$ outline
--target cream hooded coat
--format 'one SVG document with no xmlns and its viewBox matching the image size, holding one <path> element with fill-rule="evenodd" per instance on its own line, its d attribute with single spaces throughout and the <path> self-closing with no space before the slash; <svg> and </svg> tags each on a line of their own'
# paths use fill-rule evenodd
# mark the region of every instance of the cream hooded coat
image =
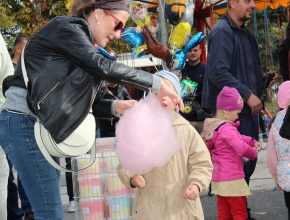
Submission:
<svg viewBox="0 0 290 220">
<path fill-rule="evenodd" d="M 190 184 L 194 184 L 198 186 L 201 192 L 207 189 L 211 179 L 213 168 L 209 152 L 200 136 L 197 132 L 183 117 L 179 116 L 173 123 L 173 125 L 178 137 L 182 144 L 181 150 L 176 153 L 164 167 L 159 167 L 144 175 L 146 185 L 144 188 L 137 191 L 133 208 L 133 220 L 200 220 L 204 219 L 203 211 L 199 197 L 193 201 L 183 198 L 183 193 Z M 130 179 L 133 175 L 126 171 L 119 164 L 118 171 L 119 177 L 126 186 L 130 188 Z"/>
</svg>

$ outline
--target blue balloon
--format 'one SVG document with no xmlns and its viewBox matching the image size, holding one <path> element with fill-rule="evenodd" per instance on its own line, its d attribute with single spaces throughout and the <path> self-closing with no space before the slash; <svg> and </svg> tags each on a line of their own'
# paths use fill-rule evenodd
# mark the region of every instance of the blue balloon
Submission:
<svg viewBox="0 0 290 220">
<path fill-rule="evenodd" d="M 193 36 L 190 40 L 184 47 L 183 49 L 179 50 L 175 50 L 173 55 L 169 63 L 169 64 L 168 68 L 171 70 L 181 70 L 184 66 L 186 62 L 186 53 L 198 45 L 204 40 L 204 35 L 203 37 L 202 32 L 199 32 Z"/>
<path fill-rule="evenodd" d="M 123 33 L 121 36 L 121 39 L 124 40 L 134 47 L 137 47 L 146 44 L 146 42 L 145 38 L 142 33 L 139 33 L 135 31 L 135 30 L 131 28 L 127 28 Z"/>
</svg>

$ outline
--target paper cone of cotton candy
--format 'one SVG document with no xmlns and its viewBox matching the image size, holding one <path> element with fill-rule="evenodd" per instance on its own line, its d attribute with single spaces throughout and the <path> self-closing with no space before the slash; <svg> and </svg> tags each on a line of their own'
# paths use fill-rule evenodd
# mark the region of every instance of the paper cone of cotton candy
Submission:
<svg viewBox="0 0 290 220">
<path fill-rule="evenodd" d="M 177 139 L 175 131 L 172 125 L 173 121 L 178 117 L 178 113 L 165 109 L 159 102 L 156 95 L 149 95 L 144 99 L 135 103 L 133 107 L 125 112 L 118 123 L 116 129 L 117 142 L 116 147 L 116 154 L 121 165 L 127 170 L 132 173 L 141 175 L 149 172 L 156 167 L 164 166 L 181 146 L 180 141 Z"/>
</svg>

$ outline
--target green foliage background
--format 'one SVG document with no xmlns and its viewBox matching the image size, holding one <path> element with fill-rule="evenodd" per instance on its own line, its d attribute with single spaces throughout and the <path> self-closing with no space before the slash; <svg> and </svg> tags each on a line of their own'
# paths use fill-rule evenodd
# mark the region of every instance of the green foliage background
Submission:
<svg viewBox="0 0 290 220">
<path fill-rule="evenodd" d="M 5 39 L 11 56 L 13 55 L 13 43 L 15 39 L 20 33 L 32 35 L 37 30 L 51 19 L 57 16 L 68 15 L 70 6 L 73 0 L 63 0 L 65 1 L 56 0 L 0 0 L 0 31 Z M 285 33 L 285 28 L 287 24 L 287 13 L 285 7 L 279 7 L 278 9 L 274 10 L 267 8 L 267 14 L 269 25 L 270 41 L 272 56 L 268 56 L 268 60 L 273 60 L 273 70 L 279 71 L 278 54 L 279 49 L 278 26 L 278 15 L 280 16 L 282 39 L 284 39 Z M 260 56 L 263 68 L 263 70 L 266 70 L 266 66 L 272 68 L 271 62 L 266 65 L 266 50 L 269 55 L 269 51 L 265 45 L 265 38 L 266 36 L 264 28 L 264 22 L 265 20 L 263 11 L 257 11 L 257 15 L 256 20 L 258 28 L 257 34 L 258 38 L 258 43 Z M 108 46 L 113 48 L 118 53 L 132 52 L 129 47 L 124 41 L 115 40 L 112 44 Z M 246 23 L 247 27 L 254 33 L 254 23 L 255 19 L 254 18 Z M 135 27 L 136 25 L 131 19 L 126 23 L 126 27 Z M 216 14 L 215 17 L 216 23 L 220 16 Z M 171 28 L 168 24 L 168 30 Z M 196 32 L 193 29 L 193 34 Z"/>
</svg>

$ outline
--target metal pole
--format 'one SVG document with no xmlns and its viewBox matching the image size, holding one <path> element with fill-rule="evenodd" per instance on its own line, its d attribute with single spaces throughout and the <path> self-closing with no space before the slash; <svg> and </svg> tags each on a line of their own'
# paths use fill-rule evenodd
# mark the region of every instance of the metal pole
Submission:
<svg viewBox="0 0 290 220">
<path fill-rule="evenodd" d="M 160 20 L 159 18 L 160 27 L 160 31 L 161 37 L 160 42 L 167 47 L 168 45 L 168 36 L 167 23 L 165 13 L 165 0 L 160 0 L 158 1 Z M 162 65 L 163 69 L 168 70 L 167 66 L 165 61 L 162 61 Z"/>
</svg>

